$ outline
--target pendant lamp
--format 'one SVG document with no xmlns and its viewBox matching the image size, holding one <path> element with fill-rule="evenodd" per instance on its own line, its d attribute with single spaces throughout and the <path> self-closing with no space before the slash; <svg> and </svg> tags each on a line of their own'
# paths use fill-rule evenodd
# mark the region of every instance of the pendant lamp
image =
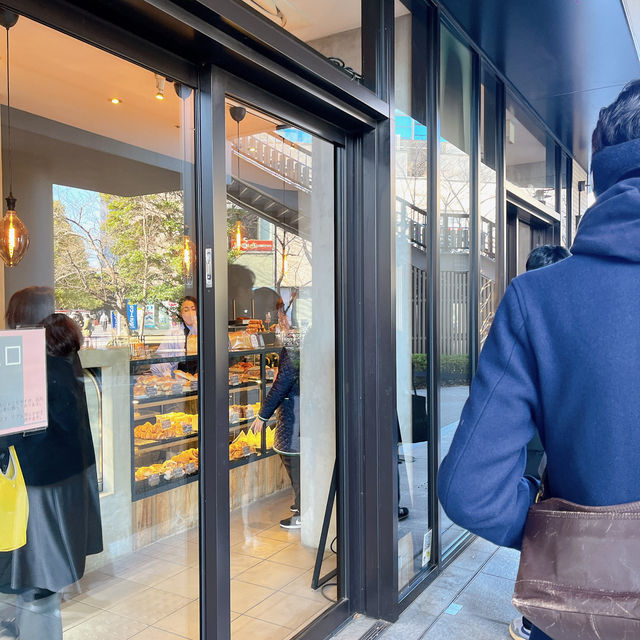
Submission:
<svg viewBox="0 0 640 640">
<path fill-rule="evenodd" d="M 6 39 L 7 43 L 6 54 L 7 98 L 7 128 L 9 183 L 9 194 L 6 199 L 7 205 L 7 210 L 0 223 L 0 256 L 7 267 L 16 266 L 24 256 L 29 247 L 30 241 L 28 230 L 16 213 L 16 200 L 12 192 L 12 160 L 11 127 L 10 87 L 9 38 L 9 31 L 16 23 L 18 19 L 17 14 L 4 9 L 0 13 L 0 24 L 6 28 Z"/>
<path fill-rule="evenodd" d="M 183 272 L 187 286 L 192 286 L 193 282 L 193 276 L 195 268 L 196 254 L 196 247 L 189 234 L 189 227 L 185 224 L 184 229 L 182 247 L 182 264 Z"/>
</svg>

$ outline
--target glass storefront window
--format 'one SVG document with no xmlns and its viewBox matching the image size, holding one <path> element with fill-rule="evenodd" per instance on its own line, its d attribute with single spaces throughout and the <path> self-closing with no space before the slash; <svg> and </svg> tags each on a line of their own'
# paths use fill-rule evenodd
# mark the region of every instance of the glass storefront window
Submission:
<svg viewBox="0 0 640 640">
<path fill-rule="evenodd" d="M 412 39 L 415 29 L 427 28 L 397 0 L 395 4 L 395 95 L 396 99 L 394 159 L 395 172 L 396 352 L 398 442 L 398 586 L 400 591 L 424 568 L 431 566 L 432 534 L 428 489 L 429 467 L 428 449 L 429 445 L 427 407 L 428 381 L 428 300 L 429 282 L 428 263 L 429 253 L 428 172 L 428 139 L 426 123 L 426 95 L 415 89 L 413 71 L 422 74 L 426 72 L 423 63 L 413 59 Z"/>
<path fill-rule="evenodd" d="M 507 94 L 505 157 L 507 182 L 522 190 L 525 195 L 555 210 L 556 206 L 555 192 L 556 184 L 556 144 L 541 128 L 525 110 Z"/>
<path fill-rule="evenodd" d="M 312 584 L 315 563 L 320 562 L 322 576 L 337 567 L 337 528 L 335 514 L 328 523 L 326 545 L 320 544 L 328 501 L 335 498 L 334 472 L 336 456 L 334 209 L 334 147 L 330 143 L 248 105 L 226 99 L 227 182 L 229 377 L 229 426 L 219 432 L 229 445 L 231 605 L 232 639 L 268 637 L 288 638 L 337 601 L 340 588 L 334 580 L 322 586 Z"/>
<path fill-rule="evenodd" d="M 20 16 L 11 30 L 11 131 L 7 117 L 6 96 L 2 98 L 2 175 L 4 196 L 11 186 L 20 216 L 29 229 L 32 243 L 19 265 L 3 271 L 0 288 L 3 310 L 12 309 L 3 328 L 11 335 L 17 326 L 47 326 L 48 429 L 14 442 L 31 504 L 25 546 L 0 556 L 1 617 L 10 617 L 13 605 L 22 637 L 69 638 L 159 637 L 168 634 L 199 637 L 199 440 L 197 279 L 194 258 L 199 234 L 194 222 L 194 90 Z M 0 463 L 11 441 L 0 436 Z"/>
<path fill-rule="evenodd" d="M 588 174 L 576 161 L 572 161 L 572 180 L 571 187 L 572 191 L 571 206 L 571 214 L 572 218 L 571 222 L 573 231 L 573 237 L 575 237 L 580 221 L 590 203 L 588 200 L 589 194 L 587 182 L 588 180 Z"/>
<path fill-rule="evenodd" d="M 497 180 L 496 176 L 497 158 L 497 137 L 498 115 L 496 106 L 498 86 L 496 77 L 484 70 L 482 77 L 480 100 L 480 135 L 481 151 L 479 181 L 480 225 L 480 261 L 479 330 L 480 348 L 486 339 L 496 311 L 500 293 L 498 283 L 499 254 L 503 249 L 497 244 Z"/>
<path fill-rule="evenodd" d="M 440 329 L 439 351 L 440 355 L 440 434 L 440 460 L 447 453 L 469 391 L 470 377 L 470 335 L 469 331 L 471 280 L 470 245 L 470 184 L 472 53 L 445 27 L 441 25 L 441 49 L 440 102 L 441 124 L 440 155 L 441 160 L 440 179 L 440 295 L 439 303 Z M 453 546 L 465 532 L 450 520 L 440 508 L 440 524 L 441 546 L 444 552 Z"/>
<path fill-rule="evenodd" d="M 243 2 L 314 49 L 356 81 L 362 81 L 362 40 L 361 17 L 361 0 L 325 0 L 321 2 L 310 2 L 303 0 L 237 0 Z"/>
<path fill-rule="evenodd" d="M 562 152 L 561 157 L 560 190 L 560 203 L 561 225 L 561 238 L 560 242 L 563 247 L 568 247 L 571 241 L 572 234 L 570 213 L 568 209 L 569 186 L 568 175 L 570 159 Z"/>
</svg>

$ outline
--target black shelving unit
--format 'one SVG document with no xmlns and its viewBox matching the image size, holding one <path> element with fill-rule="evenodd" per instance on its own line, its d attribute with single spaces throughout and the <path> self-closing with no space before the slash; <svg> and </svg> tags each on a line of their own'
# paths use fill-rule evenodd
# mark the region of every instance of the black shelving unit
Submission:
<svg viewBox="0 0 640 640">
<path fill-rule="evenodd" d="M 151 479 L 135 480 L 135 472 L 138 467 L 163 462 L 167 460 L 172 449 L 177 453 L 186 449 L 198 447 L 198 431 L 180 436 L 156 440 L 136 438 L 134 434 L 135 427 L 153 419 L 153 414 L 164 413 L 161 407 L 197 400 L 198 390 L 190 389 L 178 394 L 158 394 L 146 396 L 134 396 L 133 390 L 138 375 L 142 375 L 151 365 L 165 363 L 176 363 L 193 362 L 197 360 L 197 355 L 181 355 L 153 358 L 131 358 L 130 363 L 130 422 L 131 444 L 131 477 L 132 501 L 137 501 L 198 480 L 199 476 L 198 471 L 168 480 L 161 476 L 150 481 Z M 141 409 L 157 407 L 157 411 L 144 416 L 139 415 Z M 155 458 L 155 462 L 150 462 L 149 458 Z"/>
<path fill-rule="evenodd" d="M 180 393 L 134 396 L 133 391 L 137 376 L 142 375 L 151 365 L 165 363 L 178 363 L 197 360 L 197 356 L 176 355 L 156 358 L 131 358 L 130 363 L 130 419 L 131 441 L 131 474 L 132 500 L 137 501 L 197 480 L 199 476 L 198 472 L 169 480 L 160 477 L 149 482 L 149 479 L 135 480 L 135 469 L 150 464 L 164 462 L 169 456 L 161 454 L 185 445 L 182 450 L 198 446 L 198 432 L 164 439 L 154 440 L 134 437 L 134 427 L 149 421 L 153 422 L 155 414 L 164 413 L 162 406 L 197 400 L 199 391 L 193 389 Z M 239 399 L 244 393 L 245 404 L 263 403 L 267 393 L 273 383 L 273 379 L 267 380 L 266 360 L 269 354 L 278 355 L 279 348 L 272 346 L 257 349 L 229 351 L 230 366 L 235 359 L 250 358 L 259 366 L 260 373 L 259 377 L 229 387 L 230 404 L 242 404 L 233 400 L 234 396 Z M 229 467 L 234 468 L 248 464 L 268 456 L 275 455 L 274 451 L 266 447 L 266 425 L 261 434 L 259 450 L 229 461 Z M 246 431 L 256 416 L 229 423 L 229 444 L 244 428 Z M 147 408 L 157 407 L 158 411 L 151 411 L 146 415 L 140 415 Z M 148 460 L 156 454 L 155 463 Z M 270 420 L 267 426 L 272 426 L 274 422 Z"/>
<path fill-rule="evenodd" d="M 241 403 L 232 402 L 233 397 L 243 392 L 257 391 L 257 400 L 262 404 L 274 380 L 267 380 L 266 371 L 266 361 L 269 354 L 278 355 L 279 348 L 275 346 L 269 346 L 258 349 L 242 350 L 229 350 L 229 366 L 232 365 L 233 360 L 245 357 L 258 358 L 260 370 L 260 379 L 229 386 L 229 405 Z M 247 455 L 229 461 L 229 467 L 234 468 L 245 465 L 275 454 L 274 449 L 267 449 L 266 442 L 266 434 L 267 426 L 272 426 L 273 422 L 271 419 L 261 432 L 260 449 Z M 233 441 L 241 431 L 252 423 L 256 416 L 229 423 L 229 444 Z M 255 402 L 245 402 L 244 404 L 255 404 Z"/>
</svg>

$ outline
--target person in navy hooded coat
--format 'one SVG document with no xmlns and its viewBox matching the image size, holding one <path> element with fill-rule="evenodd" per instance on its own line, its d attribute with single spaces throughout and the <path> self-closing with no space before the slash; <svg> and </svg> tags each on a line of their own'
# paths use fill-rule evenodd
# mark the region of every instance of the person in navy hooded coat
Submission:
<svg viewBox="0 0 640 640">
<path fill-rule="evenodd" d="M 527 513 L 538 489 L 536 481 L 524 476 L 527 444 L 538 431 L 547 456 L 549 494 L 585 505 L 609 505 L 640 500 L 640 282 L 640 79 L 628 84 L 612 104 L 602 109 L 592 139 L 592 171 L 596 202 L 583 217 L 571 249 L 572 256 L 556 264 L 518 276 L 507 289 L 482 352 L 475 377 L 448 455 L 443 459 L 438 478 L 438 494 L 445 511 L 455 523 L 499 545 L 520 548 Z M 534 627 L 530 640 L 545 640 L 549 637 Z"/>
</svg>

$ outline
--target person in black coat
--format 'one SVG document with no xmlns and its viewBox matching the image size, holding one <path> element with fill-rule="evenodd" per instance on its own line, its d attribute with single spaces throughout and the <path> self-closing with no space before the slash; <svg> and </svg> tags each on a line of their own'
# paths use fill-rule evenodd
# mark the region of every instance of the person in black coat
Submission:
<svg viewBox="0 0 640 640">
<path fill-rule="evenodd" d="M 0 449 L 14 444 L 21 465 L 29 499 L 29 515 L 26 546 L 0 555 L 0 591 L 18 594 L 18 629 L 21 640 L 62 640 L 62 625 L 60 612 L 61 590 L 80 579 L 84 574 L 86 555 L 102 552 L 102 533 L 96 467 L 81 365 L 78 352 L 83 339 L 79 328 L 73 320 L 61 314 L 40 315 L 53 307 L 53 290 L 41 287 L 30 287 L 12 295 L 7 314 L 8 328 L 42 326 L 46 329 L 47 365 L 48 424 L 46 430 L 26 435 L 13 436 L 0 442 Z"/>
<path fill-rule="evenodd" d="M 300 395 L 299 376 L 300 367 L 299 356 L 299 349 L 283 347 L 280 353 L 279 361 L 278 374 L 262 406 L 258 416 L 254 421 L 251 428 L 257 433 L 261 431 L 265 424 L 275 412 L 276 416 L 276 429 L 273 449 L 279 453 L 292 485 L 294 493 L 294 502 L 290 508 L 293 515 L 280 521 L 280 526 L 289 529 L 297 529 L 301 527 L 300 508 L 300 414 L 299 399 Z"/>
</svg>

